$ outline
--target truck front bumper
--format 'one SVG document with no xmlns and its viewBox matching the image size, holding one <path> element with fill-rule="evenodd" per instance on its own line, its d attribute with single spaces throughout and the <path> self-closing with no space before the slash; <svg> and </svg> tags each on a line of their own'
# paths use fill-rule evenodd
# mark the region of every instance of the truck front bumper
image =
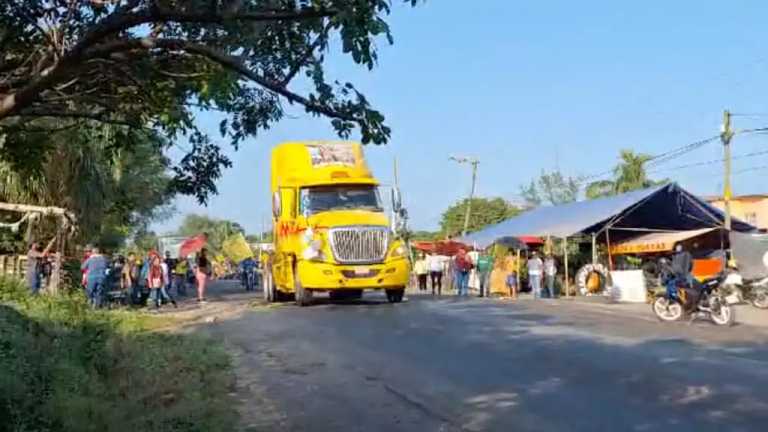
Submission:
<svg viewBox="0 0 768 432">
<path fill-rule="evenodd" d="M 398 258 L 390 260 L 380 264 L 362 265 L 344 265 L 302 260 L 298 262 L 298 275 L 303 286 L 308 289 L 326 290 L 347 289 L 376 289 L 403 288 L 409 283 L 410 267 L 407 259 Z"/>
</svg>

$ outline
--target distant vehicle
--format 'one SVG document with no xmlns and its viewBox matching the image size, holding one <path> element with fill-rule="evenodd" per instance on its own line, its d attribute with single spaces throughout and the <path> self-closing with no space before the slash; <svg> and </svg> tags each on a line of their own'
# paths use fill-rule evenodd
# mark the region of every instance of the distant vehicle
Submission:
<svg viewBox="0 0 768 432">
<path fill-rule="evenodd" d="M 768 309 L 768 277 L 756 280 L 745 281 L 739 273 L 734 271 L 728 274 L 724 282 L 725 288 L 731 293 L 737 295 L 740 301 L 752 304 L 755 308 Z"/>
<path fill-rule="evenodd" d="M 264 294 L 267 301 L 279 301 L 292 294 L 297 304 L 304 306 L 311 303 L 313 293 L 326 290 L 333 299 L 361 298 L 364 289 L 385 290 L 389 301 L 395 303 L 402 301 L 410 270 L 406 247 L 396 236 L 384 211 L 378 189 L 378 183 L 366 165 L 361 144 L 346 142 L 298 142 L 282 144 L 273 149 L 271 163 L 271 181 L 274 249 L 270 259 L 270 270 L 264 271 Z M 393 193 L 393 208 L 400 210 L 399 194 Z"/>
</svg>

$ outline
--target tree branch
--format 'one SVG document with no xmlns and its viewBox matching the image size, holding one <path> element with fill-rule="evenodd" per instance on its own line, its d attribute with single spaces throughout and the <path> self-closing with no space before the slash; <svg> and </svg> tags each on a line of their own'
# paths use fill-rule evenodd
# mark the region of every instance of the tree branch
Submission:
<svg viewBox="0 0 768 432">
<path fill-rule="evenodd" d="M 30 117 L 39 118 L 43 117 L 60 118 L 83 119 L 91 120 L 103 123 L 126 126 L 133 128 L 142 128 L 143 126 L 139 124 L 125 120 L 110 118 L 109 116 L 102 113 L 94 113 L 73 111 L 48 109 L 31 109 L 15 115 L 13 116 L 24 117 Z"/>
<path fill-rule="evenodd" d="M 148 49 L 157 48 L 175 51 L 181 51 L 202 56 L 222 66 L 235 72 L 272 92 L 282 96 L 292 103 L 297 103 L 305 107 L 310 111 L 332 118 L 358 123 L 361 121 L 357 117 L 338 112 L 327 106 L 314 103 L 306 98 L 287 89 L 284 85 L 259 75 L 251 70 L 240 60 L 227 54 L 209 47 L 178 39 L 170 39 L 166 38 L 154 40 L 149 38 L 117 41 L 101 45 L 88 52 L 87 56 L 92 57 L 103 56 L 122 51 L 129 51 L 137 49 Z"/>
<path fill-rule="evenodd" d="M 73 48 L 72 53 L 78 55 L 96 44 L 107 36 L 118 33 L 143 24 L 168 22 L 187 23 L 220 24 L 236 21 L 263 22 L 274 21 L 290 21 L 330 17 L 336 15 L 337 11 L 325 10 L 306 9 L 291 11 L 272 11 L 257 13 L 246 13 L 218 14 L 207 12 L 183 12 L 153 8 L 134 13 L 115 13 L 109 16 L 92 30 Z"/>
<path fill-rule="evenodd" d="M 72 49 L 33 79 L 24 88 L 0 98 L 0 119 L 14 114 L 27 107 L 38 97 L 41 92 L 63 79 L 67 79 L 76 65 L 83 60 L 83 53 L 107 36 L 144 24 L 155 22 L 193 22 L 218 24 L 235 21 L 249 21 L 253 22 L 309 19 L 333 16 L 336 11 L 307 9 L 295 11 L 273 11 L 258 13 L 237 13 L 229 15 L 219 14 L 166 11 L 154 8 L 135 13 L 116 12 L 110 15 L 87 34 Z M 265 83 L 290 100 L 301 103 L 302 97 L 293 94 L 273 83 Z M 97 54 L 91 53 L 95 57 L 104 57 L 103 53 Z M 323 113 L 322 107 L 316 111 Z M 101 46 L 110 46 L 109 42 Z"/>
<path fill-rule="evenodd" d="M 28 14 L 24 7 L 19 8 L 17 7 L 12 8 L 28 22 L 31 26 L 35 28 L 40 35 L 46 40 L 54 52 L 57 52 L 57 46 L 55 41 L 47 31 L 40 26 L 36 19 Z"/>
<path fill-rule="evenodd" d="M 252 71 L 239 60 L 233 57 L 212 48 L 183 41 L 170 39 L 161 39 L 154 42 L 156 46 L 171 49 L 180 49 L 185 51 L 203 56 L 227 68 L 236 72 L 268 90 L 284 97 L 291 102 L 299 103 L 311 111 L 333 118 L 359 123 L 359 119 L 353 116 L 348 115 L 336 111 L 327 106 L 315 104 L 306 98 L 290 91 L 279 83 L 270 80 Z"/>
<path fill-rule="evenodd" d="M 326 40 L 326 35 L 325 33 L 318 36 L 314 42 L 309 46 L 307 50 L 301 58 L 293 66 L 289 71 L 287 75 L 281 80 L 280 85 L 284 87 L 288 85 L 305 64 L 308 59 L 313 55 L 315 50 L 322 45 L 324 40 Z M 327 26 L 324 32 L 327 32 L 328 28 Z"/>
</svg>

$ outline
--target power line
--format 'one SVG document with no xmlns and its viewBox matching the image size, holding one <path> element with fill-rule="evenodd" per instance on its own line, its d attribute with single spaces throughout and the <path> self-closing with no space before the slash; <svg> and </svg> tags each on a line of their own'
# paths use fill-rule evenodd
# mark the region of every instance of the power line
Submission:
<svg viewBox="0 0 768 432">
<path fill-rule="evenodd" d="M 768 127 L 763 127 L 759 128 L 755 128 L 740 130 L 736 132 L 740 134 L 747 133 L 754 133 L 763 134 L 767 132 L 768 132 Z"/>
<path fill-rule="evenodd" d="M 699 148 L 707 144 L 715 141 L 719 139 L 719 135 L 717 135 L 682 146 L 653 156 L 645 161 L 644 165 L 656 166 L 674 159 Z M 576 183 L 580 186 L 583 186 L 587 183 L 600 178 L 614 173 L 613 167 L 612 169 L 599 173 L 581 177 L 579 179 Z"/>
<path fill-rule="evenodd" d="M 761 170 L 768 169 L 768 165 L 762 165 L 760 166 L 756 166 L 747 168 L 737 171 L 733 172 L 734 175 L 739 174 L 755 171 Z"/>
<path fill-rule="evenodd" d="M 658 165 L 676 158 L 702 147 L 707 144 L 717 140 L 721 137 L 718 135 L 689 144 L 655 156 L 648 160 L 646 163 L 651 166 Z"/>
<path fill-rule="evenodd" d="M 696 162 L 667 168 L 648 171 L 649 174 L 655 173 L 672 171 L 682 169 L 694 167 L 703 166 L 719 163 L 722 163 L 725 159 L 721 158 L 707 161 Z M 749 153 L 732 157 L 731 160 L 741 159 L 763 155 L 768 154 L 768 150 L 762 151 Z"/>
<path fill-rule="evenodd" d="M 731 113 L 732 118 L 733 117 L 738 117 L 757 118 L 763 118 L 768 117 L 768 113 Z"/>
</svg>

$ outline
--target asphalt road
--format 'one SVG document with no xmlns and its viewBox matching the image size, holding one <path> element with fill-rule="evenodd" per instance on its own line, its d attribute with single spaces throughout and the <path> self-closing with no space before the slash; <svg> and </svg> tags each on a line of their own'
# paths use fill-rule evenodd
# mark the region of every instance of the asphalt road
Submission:
<svg viewBox="0 0 768 432">
<path fill-rule="evenodd" d="M 629 317 L 615 312 L 609 305 L 584 304 L 566 300 L 505 302 L 500 300 L 415 297 L 394 306 L 374 294 L 367 301 L 348 304 L 324 303 L 303 309 L 292 305 L 256 306 L 237 317 L 199 329 L 225 341 L 236 354 L 240 396 L 243 402 L 244 430 L 332 431 L 768 431 L 768 335 L 765 330 L 746 326 L 719 328 L 706 322 L 661 324 L 650 315 Z"/>
</svg>

